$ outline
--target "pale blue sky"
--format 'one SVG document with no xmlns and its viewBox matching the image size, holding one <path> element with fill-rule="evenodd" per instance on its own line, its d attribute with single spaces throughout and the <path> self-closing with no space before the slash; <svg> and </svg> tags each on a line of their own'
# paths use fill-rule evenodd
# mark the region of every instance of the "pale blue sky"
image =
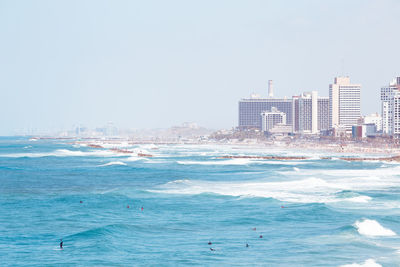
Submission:
<svg viewBox="0 0 400 267">
<path fill-rule="evenodd" d="M 266 95 L 268 79 L 274 80 L 277 96 L 290 96 L 304 91 L 317 90 L 320 95 L 328 96 L 328 87 L 334 77 L 344 71 L 354 82 L 362 84 L 362 113 L 380 112 L 379 89 L 395 76 L 400 75 L 399 56 L 400 1 L 337 0 L 333 1 L 151 1 L 28 1 L 0 0 L 0 135 L 14 134 L 14 130 L 32 127 L 40 129 L 68 128 L 78 122 L 94 128 L 112 120 L 118 127 L 133 128 L 150 128 L 167 127 L 187 121 L 193 121 L 210 128 L 228 128 L 237 125 L 237 101 L 253 92 Z"/>
</svg>

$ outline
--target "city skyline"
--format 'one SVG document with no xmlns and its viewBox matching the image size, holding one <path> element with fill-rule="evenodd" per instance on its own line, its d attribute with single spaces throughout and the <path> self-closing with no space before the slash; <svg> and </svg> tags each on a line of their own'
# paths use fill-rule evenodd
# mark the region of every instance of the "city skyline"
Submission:
<svg viewBox="0 0 400 267">
<path fill-rule="evenodd" d="M 48 129 L 67 129 L 77 122 L 93 128 L 112 121 L 120 128 L 164 128 L 187 121 L 194 121 L 205 127 L 216 129 L 237 127 L 237 100 L 254 93 L 267 95 L 268 80 L 274 80 L 274 96 L 290 98 L 300 92 L 317 91 L 319 96 L 327 96 L 333 77 L 345 75 L 361 85 L 361 114 L 381 113 L 380 90 L 391 79 L 398 76 L 396 45 L 400 38 L 395 34 L 399 20 L 400 3 L 393 1 L 295 1 L 288 3 L 265 1 L 236 2 L 226 1 L 211 3 L 188 4 L 183 1 L 162 2 L 158 1 L 141 2 L 119 1 L 112 5 L 104 1 L 48 1 L 28 2 L 5 1 L 0 3 L 0 33 L 4 37 L 0 47 L 0 67 L 1 115 L 0 135 L 13 135 L 15 130 L 27 128 Z"/>
</svg>

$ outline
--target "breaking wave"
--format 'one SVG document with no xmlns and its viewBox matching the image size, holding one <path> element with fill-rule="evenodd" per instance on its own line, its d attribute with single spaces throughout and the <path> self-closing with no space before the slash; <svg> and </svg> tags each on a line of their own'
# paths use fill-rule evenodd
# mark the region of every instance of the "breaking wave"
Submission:
<svg viewBox="0 0 400 267">
<path fill-rule="evenodd" d="M 364 221 L 357 221 L 354 223 L 354 227 L 356 227 L 359 233 L 360 234 L 366 236 L 394 236 L 397 234 L 396 233 L 389 229 L 384 227 L 377 222 L 378 221 L 367 219 L 362 220 Z"/>
<path fill-rule="evenodd" d="M 167 183 L 155 190 L 150 191 L 155 192 L 173 194 L 184 194 L 193 195 L 205 193 L 210 193 L 222 195 L 237 196 L 246 196 L 272 198 L 282 201 L 300 203 L 323 203 L 350 202 L 365 203 L 371 200 L 372 197 L 355 194 L 346 197 L 336 195 L 338 191 L 343 190 L 342 186 L 333 184 L 318 178 L 309 178 L 301 180 L 284 181 L 276 182 L 261 181 L 247 182 L 224 182 L 204 181 L 178 180 Z"/>
<path fill-rule="evenodd" d="M 45 157 L 70 157 L 81 156 L 79 157 L 88 156 L 104 157 L 121 156 L 126 156 L 126 154 L 113 152 L 114 151 L 104 150 L 87 151 L 73 150 L 63 149 L 59 149 L 51 152 L 24 153 L 0 154 L 0 157 L 21 158 L 24 157 L 32 158 Z"/>
<path fill-rule="evenodd" d="M 117 165 L 126 166 L 127 164 L 123 162 L 119 161 L 113 161 L 115 162 L 110 162 L 105 164 L 99 165 L 99 167 L 110 166 Z"/>
<path fill-rule="evenodd" d="M 241 165 L 256 164 L 277 165 L 295 165 L 308 164 L 308 162 L 288 161 L 269 160 L 255 159 L 240 158 L 237 158 L 233 159 L 228 159 L 208 161 L 177 161 L 178 164 L 185 165 Z"/>
<path fill-rule="evenodd" d="M 366 260 L 363 264 L 359 264 L 355 263 L 351 264 L 342 265 L 339 267 L 382 267 L 382 265 L 381 265 L 377 263 L 376 263 L 374 259 L 370 259 Z"/>
</svg>

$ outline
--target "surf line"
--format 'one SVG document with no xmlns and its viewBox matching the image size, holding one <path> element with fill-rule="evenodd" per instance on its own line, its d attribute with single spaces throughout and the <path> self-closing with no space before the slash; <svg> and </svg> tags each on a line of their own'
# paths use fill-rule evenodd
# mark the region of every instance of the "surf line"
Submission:
<svg viewBox="0 0 400 267">
<path fill-rule="evenodd" d="M 311 159 L 310 157 L 300 156 L 252 156 L 248 155 L 243 156 L 231 155 L 227 155 L 223 156 L 217 157 L 217 159 L 254 159 L 275 160 L 304 160 Z M 377 161 L 400 162 L 400 156 L 394 156 L 390 157 L 378 157 L 374 158 L 374 157 L 369 158 L 363 157 L 339 157 L 338 159 L 346 161 Z M 333 157 L 320 157 L 320 159 L 330 160 Z"/>
</svg>

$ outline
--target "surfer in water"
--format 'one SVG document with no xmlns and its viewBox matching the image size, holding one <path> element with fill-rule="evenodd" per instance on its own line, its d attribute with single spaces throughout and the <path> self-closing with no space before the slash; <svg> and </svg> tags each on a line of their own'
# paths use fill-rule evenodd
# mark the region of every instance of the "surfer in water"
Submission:
<svg viewBox="0 0 400 267">
<path fill-rule="evenodd" d="M 60 241 L 60 249 L 63 249 L 63 243 L 62 239 L 60 239 L 61 243 Z"/>
<path fill-rule="evenodd" d="M 209 240 L 208 245 L 212 245 L 212 242 L 210 241 Z"/>
<path fill-rule="evenodd" d="M 248 243 L 246 243 L 246 247 L 249 247 Z"/>
<path fill-rule="evenodd" d="M 210 251 L 215 251 L 215 249 L 211 248 L 210 247 Z"/>
</svg>

